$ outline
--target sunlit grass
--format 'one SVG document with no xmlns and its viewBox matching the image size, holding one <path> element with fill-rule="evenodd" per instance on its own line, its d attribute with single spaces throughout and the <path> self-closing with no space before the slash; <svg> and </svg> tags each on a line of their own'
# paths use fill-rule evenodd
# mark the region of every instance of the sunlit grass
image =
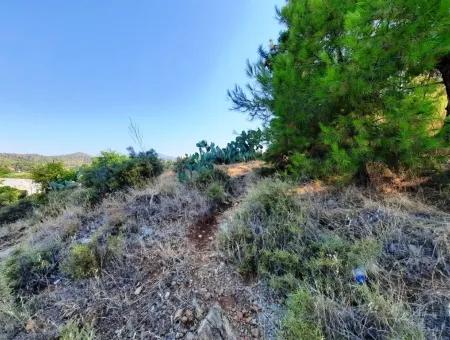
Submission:
<svg viewBox="0 0 450 340">
<path fill-rule="evenodd" d="M 9 173 L 5 175 L 1 176 L 1 178 L 5 178 L 22 179 L 31 179 L 31 173 L 27 172 L 20 172 L 16 173 Z"/>
</svg>

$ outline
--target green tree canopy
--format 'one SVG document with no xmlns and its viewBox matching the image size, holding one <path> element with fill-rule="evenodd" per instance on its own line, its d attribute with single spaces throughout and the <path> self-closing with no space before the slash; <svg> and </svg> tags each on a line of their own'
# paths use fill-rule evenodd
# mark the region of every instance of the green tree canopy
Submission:
<svg viewBox="0 0 450 340">
<path fill-rule="evenodd" d="M 72 181 L 76 180 L 76 172 L 65 168 L 63 162 L 52 162 L 50 163 L 43 164 L 34 167 L 31 173 L 31 177 L 35 182 L 40 184 L 43 191 L 47 191 L 50 189 L 51 183 L 56 182 Z"/>
<path fill-rule="evenodd" d="M 333 174 L 354 175 L 369 161 L 381 161 L 393 167 L 419 168 L 432 165 L 446 141 L 445 109 L 445 75 L 439 71 L 450 52 L 450 0 L 289 0 L 279 13 L 279 18 L 286 28 L 281 34 L 276 45 L 272 44 L 268 50 L 260 49 L 261 58 L 255 65 L 249 65 L 248 75 L 255 81 L 244 90 L 238 86 L 229 93 L 236 109 L 247 112 L 253 117 L 263 119 L 269 128 L 271 143 L 268 153 L 272 160 L 286 161 L 290 169 L 322 175 Z"/>
</svg>

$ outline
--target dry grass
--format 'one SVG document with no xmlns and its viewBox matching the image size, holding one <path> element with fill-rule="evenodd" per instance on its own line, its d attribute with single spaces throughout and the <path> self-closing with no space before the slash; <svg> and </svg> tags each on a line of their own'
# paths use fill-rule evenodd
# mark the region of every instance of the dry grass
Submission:
<svg viewBox="0 0 450 340">
<path fill-rule="evenodd" d="M 240 177 L 248 175 L 255 172 L 255 170 L 256 170 L 260 169 L 266 165 L 266 163 L 262 161 L 258 160 L 248 162 L 244 163 L 239 163 L 227 165 L 220 165 L 216 167 L 224 171 L 228 176 L 233 177 Z"/>
<path fill-rule="evenodd" d="M 292 313 L 286 322 L 283 335 L 288 338 L 311 337 L 315 334 L 329 338 L 443 338 L 450 337 L 450 322 L 448 312 L 450 289 L 450 215 L 424 203 L 405 193 L 381 194 L 377 192 L 352 186 L 338 190 L 316 184 L 308 184 L 299 188 L 277 180 L 269 179 L 259 183 L 250 193 L 229 223 L 228 230 L 224 233 L 222 246 L 226 253 L 247 273 L 256 273 L 260 278 L 268 280 L 273 287 L 285 293 L 297 292 L 303 301 L 306 293 L 312 304 L 311 310 L 295 309 L 295 294 L 290 300 Z M 368 276 L 367 284 L 360 286 L 353 281 L 352 268 L 364 266 Z"/>
<path fill-rule="evenodd" d="M 448 305 L 450 301 L 450 214 L 426 203 L 426 199 L 402 193 L 384 194 L 351 186 L 338 190 L 317 182 L 299 187 L 273 179 L 260 180 L 251 173 L 233 178 L 231 184 L 237 197 L 245 192 L 248 182 L 256 185 L 239 205 L 234 205 L 242 198 L 234 197 L 229 221 L 223 222 L 224 217 L 219 215 L 206 194 L 180 184 L 173 175 L 165 173 L 144 189 L 118 193 L 107 198 L 93 209 L 86 209 L 76 204 L 67 204 L 61 212 L 52 217 L 21 221 L 7 227 L 8 245 L 20 244 L 31 251 L 45 249 L 47 245 L 58 245 L 56 260 L 61 265 L 38 282 L 46 282 L 33 293 L 15 293 L 0 279 L 0 338 L 54 338 L 62 335 L 95 334 L 101 338 L 175 338 L 179 332 L 184 336 L 195 330 L 209 306 L 219 301 L 235 328 L 247 337 L 254 328 L 262 327 L 265 335 L 272 339 L 279 311 L 278 294 L 267 296 L 268 291 L 246 284 L 215 249 L 216 223 L 201 223 L 210 219 L 225 224 L 229 236 L 228 254 L 240 263 L 247 256 L 241 239 L 233 238 L 236 225 L 246 231 L 246 242 L 262 250 L 271 250 L 271 244 L 285 243 L 273 254 L 265 253 L 262 270 L 256 273 L 282 292 L 295 292 L 300 300 L 308 299 L 313 311 L 296 308 L 294 295 L 290 299 L 292 306 L 292 329 L 312 335 L 318 334 L 331 338 L 399 338 L 410 335 L 414 338 L 444 338 L 450 336 Z M 90 277 L 74 279 L 63 265 L 71 255 L 70 249 L 78 244 L 90 249 L 95 256 L 97 270 L 88 272 Z M 367 285 L 359 286 L 352 281 L 351 266 L 359 261 L 365 265 L 369 279 Z M 283 239 L 285 230 L 296 235 L 296 244 L 304 248 L 293 249 L 289 240 Z M 206 234 L 209 241 L 200 248 L 193 238 Z M 265 201 L 261 203 L 258 191 L 265 185 Z M 181 309 L 188 317 L 184 321 L 176 318 Z M 283 267 L 287 262 L 292 269 L 288 278 Z M 293 259 L 288 253 L 294 249 L 296 255 Z M 287 316 L 284 330 L 289 329 Z M 269 222 L 277 228 L 269 230 Z M 293 338 L 288 331 L 284 337 Z M 297 320 L 306 321 L 299 326 Z M 268 238 L 258 239 L 257 234 Z"/>
<path fill-rule="evenodd" d="M 206 195 L 179 183 L 171 174 L 162 176 L 144 189 L 118 193 L 105 199 L 94 209 L 85 209 L 72 205 L 66 207 L 58 216 L 46 219 L 28 227 L 21 241 L 23 247 L 33 250 L 55 242 L 59 244 L 57 256 L 58 269 L 45 277 L 46 286 L 41 285 L 32 292 L 12 292 L 5 286 L 5 299 L 1 299 L 0 325 L 0 338 L 52 338 L 64 335 L 69 338 L 74 334 L 91 334 L 91 326 L 97 336 L 104 338 L 152 338 L 175 337 L 176 333 L 188 331 L 197 327 L 209 305 L 217 301 L 219 295 L 245 296 L 235 306 L 248 304 L 250 294 L 245 292 L 239 277 L 223 266 L 215 251 L 212 239 L 209 246 L 199 250 L 187 235 L 190 227 L 214 212 L 213 207 Z M 174 320 L 174 314 L 180 309 L 195 311 L 196 318 L 186 321 Z M 110 251 L 110 240 L 118 240 L 114 252 Z M 18 297 L 25 302 L 22 306 L 13 301 Z M 250 324 L 243 326 L 250 334 Z"/>
</svg>

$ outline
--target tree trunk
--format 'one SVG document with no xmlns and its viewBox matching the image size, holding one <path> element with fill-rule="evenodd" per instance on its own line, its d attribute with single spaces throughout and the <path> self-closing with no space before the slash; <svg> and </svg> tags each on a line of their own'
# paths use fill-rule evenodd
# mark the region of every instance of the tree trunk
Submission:
<svg viewBox="0 0 450 340">
<path fill-rule="evenodd" d="M 447 116 L 450 116 L 450 54 L 448 54 L 441 59 L 438 65 L 438 69 L 441 73 L 446 90 L 447 96 L 448 101 L 446 111 L 447 109 Z"/>
</svg>

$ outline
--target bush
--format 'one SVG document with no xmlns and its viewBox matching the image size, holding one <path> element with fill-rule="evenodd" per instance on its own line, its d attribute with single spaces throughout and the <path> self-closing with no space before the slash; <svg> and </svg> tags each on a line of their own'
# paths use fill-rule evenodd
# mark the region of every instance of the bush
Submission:
<svg viewBox="0 0 450 340">
<path fill-rule="evenodd" d="M 31 173 L 31 177 L 36 183 L 40 184 L 43 191 L 46 192 L 50 190 L 59 186 L 63 186 L 64 187 L 75 181 L 77 176 L 75 171 L 66 169 L 62 162 L 53 162 L 40 165 L 34 167 Z"/>
<path fill-rule="evenodd" d="M 57 244 L 53 244 L 49 246 L 40 248 L 21 248 L 15 251 L 5 261 L 1 269 L 1 273 L 8 288 L 15 294 L 33 294 L 46 287 L 51 280 L 53 274 L 57 273 L 58 267 L 58 258 L 59 248 Z"/>
<path fill-rule="evenodd" d="M 10 169 L 4 166 L 1 166 L 0 164 L 0 178 L 5 176 L 9 174 L 11 172 Z"/>
<path fill-rule="evenodd" d="M 92 340 L 96 339 L 95 330 L 90 326 L 83 325 L 79 326 L 75 321 L 69 321 L 63 328 L 60 332 L 60 340 Z"/>
<path fill-rule="evenodd" d="M 87 244 L 76 244 L 71 247 L 67 259 L 63 262 L 62 266 L 62 270 L 70 276 L 75 279 L 80 279 L 90 277 L 94 275 L 99 272 L 100 268 L 97 257 L 96 256 L 94 250 L 91 245 Z"/>
<path fill-rule="evenodd" d="M 227 199 L 227 195 L 224 188 L 222 184 L 218 182 L 213 182 L 207 187 L 206 194 L 209 199 L 216 205 L 221 205 L 225 203 Z"/>
<path fill-rule="evenodd" d="M 23 190 L 19 190 L 8 186 L 3 186 L 1 187 L 0 188 L 0 207 L 12 204 L 17 202 L 21 199 L 26 197 L 27 192 Z"/>
<path fill-rule="evenodd" d="M 304 289 L 300 289 L 290 297 L 287 305 L 288 311 L 283 321 L 281 333 L 283 339 L 293 339 L 291 340 L 304 339 L 319 340 L 324 338 L 322 334 L 321 330 L 314 317 L 317 313 L 314 304 L 314 299 L 308 291 Z"/>
<path fill-rule="evenodd" d="M 146 152 L 135 153 L 133 149 L 129 148 L 130 153 L 128 157 L 115 152 L 102 152 L 100 156 L 94 159 L 91 165 L 84 168 L 81 173 L 81 178 L 84 185 L 89 188 L 93 188 L 100 197 L 105 194 L 132 187 L 139 187 L 146 183 L 148 180 L 160 175 L 163 170 L 163 165 L 157 154 L 153 149 Z"/>
<path fill-rule="evenodd" d="M 69 252 L 62 264 L 62 271 L 74 279 L 81 279 L 91 277 L 100 273 L 107 263 L 120 254 L 121 250 L 121 239 L 117 236 L 106 236 L 102 237 L 98 236 L 88 243 L 84 244 L 76 244 L 71 247 Z"/>
</svg>

